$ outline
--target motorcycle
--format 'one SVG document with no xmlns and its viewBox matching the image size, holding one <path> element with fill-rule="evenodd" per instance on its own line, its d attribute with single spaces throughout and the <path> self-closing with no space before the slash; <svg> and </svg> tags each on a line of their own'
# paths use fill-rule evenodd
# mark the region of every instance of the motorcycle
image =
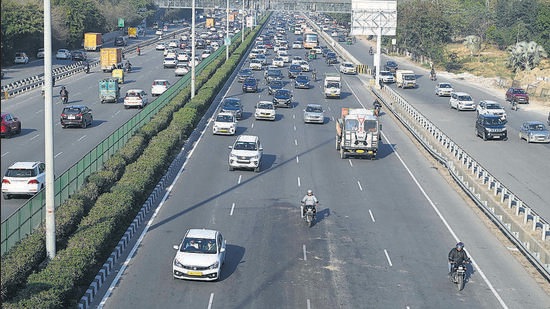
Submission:
<svg viewBox="0 0 550 309">
<path fill-rule="evenodd" d="M 90 68 L 89 64 L 87 64 L 84 66 L 84 70 L 86 74 L 90 73 Z"/>
<path fill-rule="evenodd" d="M 125 66 L 125 69 L 127 73 L 131 72 L 132 68 L 131 64 L 128 62 L 127 62 Z"/>
<path fill-rule="evenodd" d="M 435 72 L 431 72 L 430 75 L 430 77 L 431 81 L 435 81 L 437 79 L 436 74 Z"/>
<path fill-rule="evenodd" d="M 464 264 L 470 262 L 468 261 L 464 261 L 464 263 L 456 265 L 457 264 L 453 262 L 451 266 L 453 270 L 450 277 L 451 282 L 457 285 L 457 287 L 458 291 L 459 291 L 463 290 L 465 282 L 466 272 L 466 268 Z"/>
<path fill-rule="evenodd" d="M 517 111 L 519 107 L 518 106 L 516 101 L 515 100 L 511 100 L 510 102 L 511 104 L 511 108 L 512 110 Z"/>
<path fill-rule="evenodd" d="M 61 98 L 62 104 L 67 104 L 68 102 L 68 95 L 62 95 Z"/>
<path fill-rule="evenodd" d="M 315 207 L 312 205 L 303 205 L 303 207 L 305 207 L 304 222 L 305 220 L 308 225 L 308 227 L 311 227 L 313 224 L 315 220 Z"/>
<path fill-rule="evenodd" d="M 373 55 L 373 51 L 372 46 L 369 50 L 369 54 L 372 55 Z"/>
</svg>

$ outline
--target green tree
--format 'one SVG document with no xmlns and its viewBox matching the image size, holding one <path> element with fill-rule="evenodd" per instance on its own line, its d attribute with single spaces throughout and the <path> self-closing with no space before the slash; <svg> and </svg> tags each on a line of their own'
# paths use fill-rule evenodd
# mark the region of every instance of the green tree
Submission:
<svg viewBox="0 0 550 309">
<path fill-rule="evenodd" d="M 542 46 L 533 41 L 529 42 L 522 41 L 508 47 L 508 50 L 510 54 L 508 60 L 508 66 L 511 67 L 514 72 L 521 70 L 526 70 L 528 71 L 536 67 L 540 62 L 542 58 L 548 56 L 546 52 Z"/>
<path fill-rule="evenodd" d="M 463 43 L 470 51 L 470 56 L 474 56 L 474 54 L 477 55 L 481 49 L 481 38 L 478 36 L 474 35 L 470 35 L 466 37 L 464 42 Z"/>
<path fill-rule="evenodd" d="M 29 53 L 34 51 L 42 45 L 41 43 L 43 35 L 43 8 L 36 3 L 31 2 L 22 4 L 9 0 L 2 0 L 1 13 L 1 32 L 2 36 L 1 41 L 2 58 L 4 63 L 11 62 L 16 51 L 21 50 Z"/>
</svg>

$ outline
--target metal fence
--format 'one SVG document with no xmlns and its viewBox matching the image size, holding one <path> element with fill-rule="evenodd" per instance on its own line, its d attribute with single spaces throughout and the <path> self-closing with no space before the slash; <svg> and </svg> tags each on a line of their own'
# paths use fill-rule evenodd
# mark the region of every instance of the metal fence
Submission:
<svg viewBox="0 0 550 309">
<path fill-rule="evenodd" d="M 78 190 L 84 183 L 87 177 L 92 173 L 102 169 L 104 163 L 115 153 L 126 144 L 135 131 L 147 123 L 163 107 L 186 87 L 190 84 L 191 76 L 188 74 L 183 77 L 164 93 L 111 134 L 55 180 L 55 208 L 61 205 L 70 195 Z M 1 255 L 7 252 L 14 244 L 28 235 L 42 223 L 45 218 L 45 189 L 35 195 L 16 211 L 1 223 L 0 231 L 1 237 Z M 203 69 L 223 53 L 225 54 L 225 46 L 222 46 L 209 57 L 203 60 L 196 68 L 196 74 L 200 74 Z"/>
</svg>

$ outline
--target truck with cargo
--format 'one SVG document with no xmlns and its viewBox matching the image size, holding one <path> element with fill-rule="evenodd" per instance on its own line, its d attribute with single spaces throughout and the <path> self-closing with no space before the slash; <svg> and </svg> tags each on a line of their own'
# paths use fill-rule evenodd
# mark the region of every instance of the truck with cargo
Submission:
<svg viewBox="0 0 550 309">
<path fill-rule="evenodd" d="M 341 96 L 341 77 L 339 73 L 327 73 L 325 74 L 324 85 L 324 94 L 326 98 L 337 97 L 335 98 L 340 98 Z"/>
<path fill-rule="evenodd" d="M 344 159 L 348 156 L 365 157 L 372 160 L 376 158 L 382 128 L 378 118 L 372 109 L 358 108 L 351 108 L 345 107 L 341 109 L 341 117 L 336 120 L 336 149 L 340 154 L 340 158 Z"/>
<path fill-rule="evenodd" d="M 398 88 L 416 88 L 416 76 L 414 72 L 410 70 L 396 70 L 396 84 Z"/>
<path fill-rule="evenodd" d="M 87 51 L 97 51 L 101 48 L 103 43 L 102 34 L 100 33 L 85 33 L 84 36 L 84 49 Z"/>
<path fill-rule="evenodd" d="M 129 27 L 127 33 L 128 33 L 128 37 L 131 38 L 137 39 L 139 35 L 138 30 L 138 28 L 136 27 Z"/>
<path fill-rule="evenodd" d="M 123 67 L 122 58 L 122 48 L 102 48 L 100 51 L 100 64 L 102 72 L 110 72 L 114 69 L 121 68 Z"/>
</svg>

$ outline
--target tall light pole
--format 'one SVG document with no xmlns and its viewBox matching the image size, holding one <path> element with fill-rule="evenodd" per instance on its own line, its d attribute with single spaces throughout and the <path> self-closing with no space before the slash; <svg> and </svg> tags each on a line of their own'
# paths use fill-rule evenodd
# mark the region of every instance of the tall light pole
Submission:
<svg viewBox="0 0 550 309">
<path fill-rule="evenodd" d="M 195 0 L 192 0 L 192 34 L 191 32 L 192 37 L 191 44 L 192 44 L 191 67 L 191 97 L 192 99 L 195 95 L 195 44 L 196 40 L 195 35 Z"/>
<path fill-rule="evenodd" d="M 45 150 L 46 178 L 45 182 L 46 210 L 45 220 L 46 224 L 46 249 L 48 258 L 53 259 L 56 254 L 55 214 L 55 210 L 54 197 L 55 193 L 54 189 L 54 146 L 53 123 L 53 95 L 52 56 L 51 27 L 51 5 L 50 0 L 44 0 L 44 54 L 45 106 Z"/>
<path fill-rule="evenodd" d="M 242 15 L 241 28 L 241 32 L 242 42 L 244 42 L 244 35 L 245 13 L 245 0 L 243 0 L 242 3 Z"/>
<path fill-rule="evenodd" d="M 227 3 L 226 12 L 226 33 L 224 43 L 226 50 L 226 62 L 229 58 L 229 0 L 227 0 L 226 5 Z"/>
</svg>

